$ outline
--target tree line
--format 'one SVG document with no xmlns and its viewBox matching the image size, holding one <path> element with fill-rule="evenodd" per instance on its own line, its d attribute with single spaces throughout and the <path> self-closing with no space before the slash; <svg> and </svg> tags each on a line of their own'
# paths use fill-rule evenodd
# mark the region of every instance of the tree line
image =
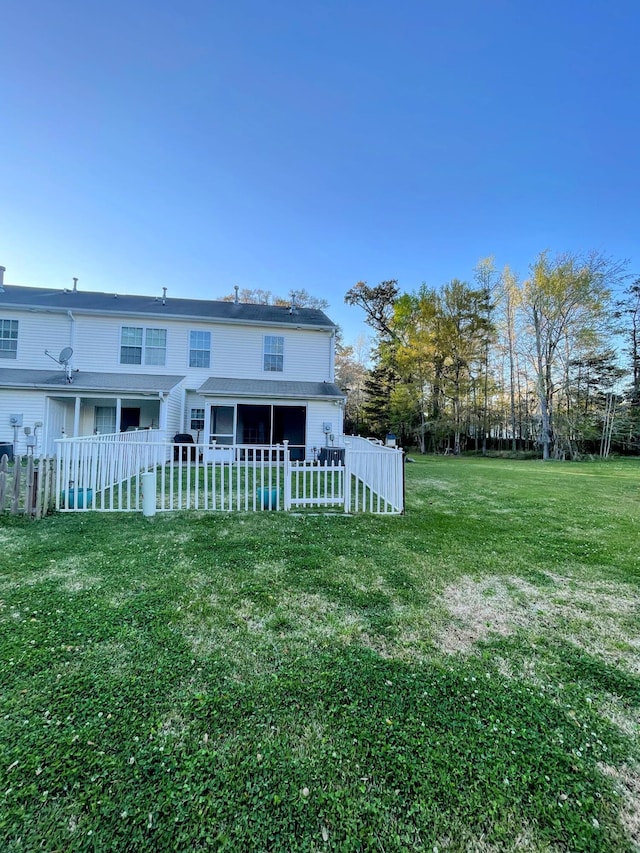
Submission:
<svg viewBox="0 0 640 853">
<path fill-rule="evenodd" d="M 382 438 L 394 432 L 405 446 L 414 445 L 422 452 L 449 452 L 501 450 L 538 452 L 545 458 L 576 458 L 585 453 L 638 452 L 640 447 L 640 278 L 630 283 L 627 262 L 616 261 L 598 252 L 553 254 L 544 251 L 537 257 L 524 281 L 507 266 L 497 271 L 492 258 L 481 259 L 470 282 L 453 279 L 437 289 L 424 284 L 413 292 L 401 292 L 396 279 L 372 286 L 360 281 L 346 293 L 345 303 L 361 307 L 374 334 L 372 352 L 366 353 L 362 340 L 351 346 L 339 344 L 337 354 L 337 382 L 347 390 L 346 430 Z"/>
</svg>

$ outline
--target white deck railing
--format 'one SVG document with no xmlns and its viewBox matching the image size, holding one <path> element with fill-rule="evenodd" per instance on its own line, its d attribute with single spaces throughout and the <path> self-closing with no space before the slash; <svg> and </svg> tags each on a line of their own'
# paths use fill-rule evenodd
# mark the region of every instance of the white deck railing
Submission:
<svg viewBox="0 0 640 853">
<path fill-rule="evenodd" d="M 162 455 L 166 455 L 168 445 L 161 430 L 140 430 L 120 433 L 61 439 L 56 441 L 57 479 L 61 489 L 56 498 L 56 509 L 90 509 L 95 497 L 109 492 L 112 508 L 121 508 L 123 487 L 129 494 L 138 474 L 155 466 Z M 120 487 L 119 500 L 114 501 L 114 487 Z"/>
<path fill-rule="evenodd" d="M 142 507 L 142 474 L 155 471 L 157 511 L 190 510 L 258 511 L 316 507 L 341 508 L 346 512 L 401 513 L 404 508 L 403 452 L 374 445 L 364 439 L 346 438 L 341 454 L 331 454 L 326 462 L 291 460 L 287 444 L 273 446 L 196 444 L 167 442 L 160 430 L 135 432 L 57 440 L 57 481 L 60 485 L 55 508 L 65 511 L 140 511 Z"/>
<path fill-rule="evenodd" d="M 344 436 L 345 464 L 347 471 L 347 494 L 345 498 L 345 505 L 355 512 L 361 511 L 388 514 L 396 514 L 404 512 L 404 454 L 402 450 L 374 444 L 369 440 L 354 436 Z"/>
</svg>

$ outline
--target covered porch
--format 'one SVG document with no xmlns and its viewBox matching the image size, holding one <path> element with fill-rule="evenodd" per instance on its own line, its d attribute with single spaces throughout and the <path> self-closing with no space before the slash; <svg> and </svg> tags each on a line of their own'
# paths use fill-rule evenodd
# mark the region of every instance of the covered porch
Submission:
<svg viewBox="0 0 640 853">
<path fill-rule="evenodd" d="M 106 374 L 79 374 L 73 377 L 73 382 L 54 392 L 49 389 L 44 401 L 44 429 L 43 442 L 45 453 L 54 454 L 56 440 L 60 438 L 111 434 L 139 430 L 157 430 L 164 436 L 172 426 L 169 421 L 170 399 L 183 377 L 165 376 Z"/>
<path fill-rule="evenodd" d="M 220 451 L 225 447 L 248 445 L 266 447 L 288 444 L 291 460 L 296 461 L 314 458 L 322 447 L 329 443 L 329 436 L 341 436 L 343 429 L 343 410 L 345 395 L 334 383 L 294 382 L 275 380 L 246 380 L 212 377 L 197 390 L 205 402 L 204 419 L 204 435 L 208 437 L 208 442 Z"/>
</svg>

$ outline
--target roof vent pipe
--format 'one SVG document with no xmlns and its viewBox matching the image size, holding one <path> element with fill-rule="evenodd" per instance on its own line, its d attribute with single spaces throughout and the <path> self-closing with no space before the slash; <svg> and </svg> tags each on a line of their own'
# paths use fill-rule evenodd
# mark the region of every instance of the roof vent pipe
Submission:
<svg viewBox="0 0 640 853">
<path fill-rule="evenodd" d="M 162 305 L 165 305 L 166 303 L 166 297 L 167 287 L 164 287 L 162 288 L 163 292 L 162 301 Z"/>
<path fill-rule="evenodd" d="M 0 266 L 0 292 L 4 292 L 4 273 L 6 272 L 6 268 L 4 266 Z"/>
<path fill-rule="evenodd" d="M 77 292 L 77 285 L 78 279 L 77 277 L 73 277 L 73 291 L 74 293 Z"/>
<path fill-rule="evenodd" d="M 239 303 L 239 298 L 238 294 L 239 290 L 239 286 L 237 285 L 234 286 L 235 294 L 234 303 L 237 304 Z"/>
</svg>

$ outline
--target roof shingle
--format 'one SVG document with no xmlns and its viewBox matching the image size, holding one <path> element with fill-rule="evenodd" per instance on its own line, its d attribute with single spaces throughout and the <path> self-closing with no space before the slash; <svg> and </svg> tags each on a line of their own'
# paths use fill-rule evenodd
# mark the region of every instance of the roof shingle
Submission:
<svg viewBox="0 0 640 853">
<path fill-rule="evenodd" d="M 336 325 L 319 309 L 301 308 L 291 309 L 285 306 L 239 303 L 200 299 L 166 298 L 84 291 L 56 290 L 9 285 L 5 285 L 0 295 L 0 307 L 9 306 L 16 308 L 39 309 L 51 311 L 72 311 L 92 313 L 174 318 L 209 319 L 222 322 L 255 324 L 262 323 L 333 330 Z"/>
</svg>

